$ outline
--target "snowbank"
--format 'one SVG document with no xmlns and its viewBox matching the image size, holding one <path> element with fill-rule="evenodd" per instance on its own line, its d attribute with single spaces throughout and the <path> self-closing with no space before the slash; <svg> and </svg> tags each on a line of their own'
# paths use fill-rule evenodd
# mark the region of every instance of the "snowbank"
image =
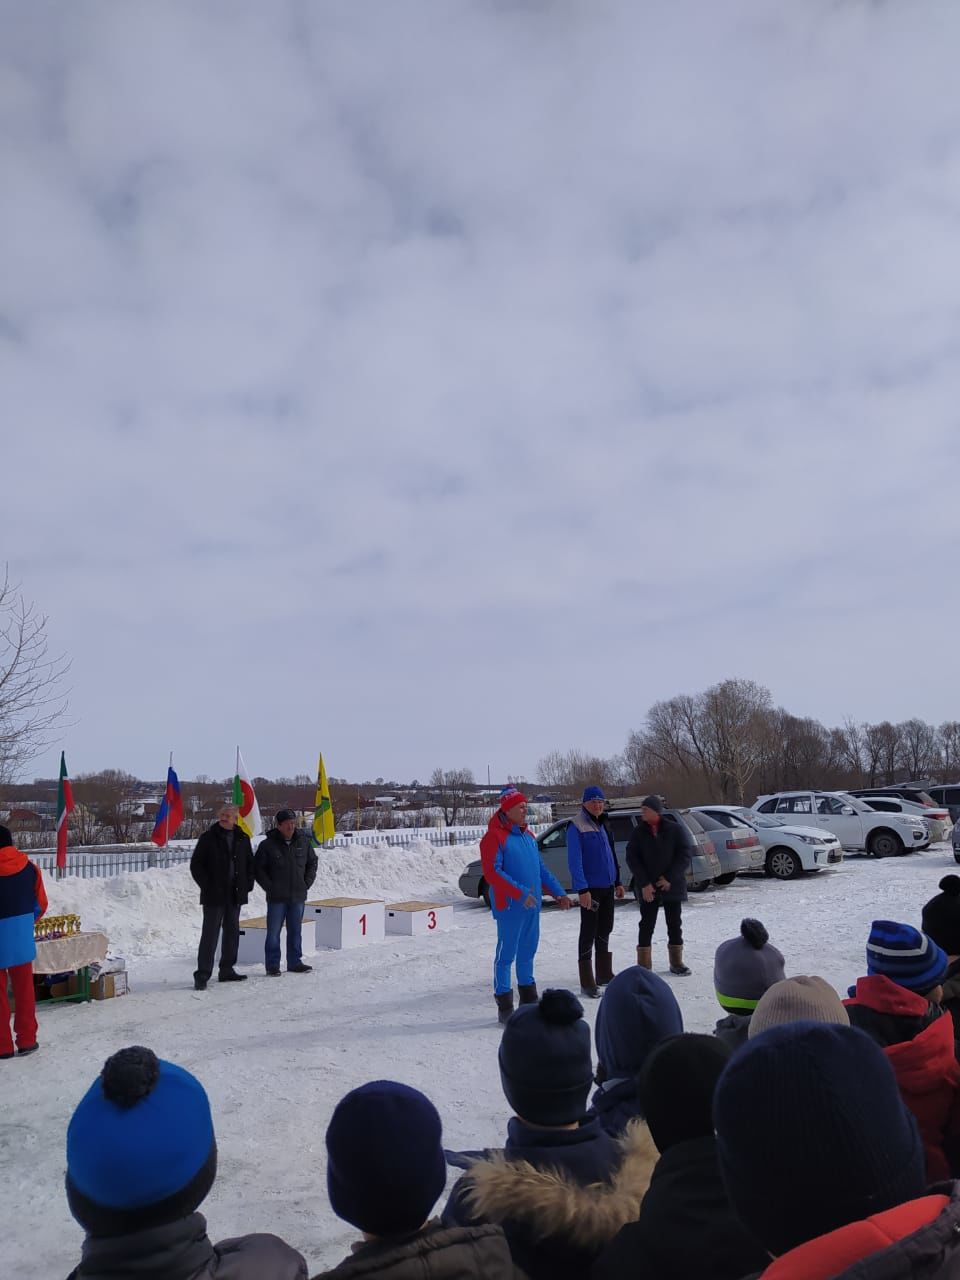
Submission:
<svg viewBox="0 0 960 1280">
<path fill-rule="evenodd" d="M 87 879 L 69 876 L 57 882 L 51 875 L 46 878 L 51 914 L 78 913 L 84 930 L 100 929 L 110 937 L 111 951 L 129 958 L 181 956 L 196 950 L 199 925 L 198 891 L 186 865 L 170 869 L 125 873 L 111 878 Z M 457 881 L 466 864 L 478 856 L 478 846 L 434 847 L 424 841 L 407 847 L 379 845 L 326 850 L 321 853 L 318 876 L 309 896 L 316 898 L 343 895 L 380 897 L 393 901 L 415 896 L 448 899 L 460 896 Z M 256 917 L 265 913 L 265 897 L 258 887 L 243 914 Z"/>
</svg>

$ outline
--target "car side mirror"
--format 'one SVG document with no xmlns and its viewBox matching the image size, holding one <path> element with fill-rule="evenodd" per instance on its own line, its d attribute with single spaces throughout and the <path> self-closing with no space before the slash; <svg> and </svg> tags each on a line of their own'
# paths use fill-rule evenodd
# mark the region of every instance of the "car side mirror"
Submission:
<svg viewBox="0 0 960 1280">
<path fill-rule="evenodd" d="M 847 816 L 851 816 L 855 814 L 855 810 L 851 807 L 845 805 L 841 807 L 841 814 Z"/>
</svg>

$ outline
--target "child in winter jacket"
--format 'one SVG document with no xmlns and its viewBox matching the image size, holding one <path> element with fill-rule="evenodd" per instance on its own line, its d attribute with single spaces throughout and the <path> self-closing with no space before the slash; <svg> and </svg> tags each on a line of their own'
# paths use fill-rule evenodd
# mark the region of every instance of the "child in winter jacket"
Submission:
<svg viewBox="0 0 960 1280">
<path fill-rule="evenodd" d="M 946 1280 L 960 1275 L 960 1189 L 953 1182 L 927 1188 L 923 1147 L 913 1118 L 902 1102 L 889 1061 L 865 1033 L 850 1027 L 799 1022 L 773 1028 L 749 1040 L 728 1062 L 715 1092 L 714 1112 L 720 1168 L 733 1209 L 774 1260 L 762 1274 L 764 1280 Z"/>
<path fill-rule="evenodd" d="M 6 826 L 0 826 L 0 1059 L 14 1058 L 14 1043 L 10 1027 L 10 1012 L 7 993 L 8 982 L 12 986 L 15 1004 L 14 1025 L 18 1053 L 22 1056 L 37 1051 L 37 1025 L 33 979 L 33 964 L 36 954 L 34 925 L 47 909 L 47 900 L 41 870 L 13 845 L 12 834 Z"/>
<path fill-rule="evenodd" d="M 904 1101 L 917 1120 L 926 1153 L 927 1173 L 931 1182 L 952 1176 L 960 1170 L 960 1071 L 955 1052 L 953 1021 L 940 1006 L 941 984 L 948 967 L 947 956 L 933 940 L 910 925 L 887 921 L 874 921 L 867 945 L 868 976 L 859 979 L 845 1002 L 851 1025 L 860 1028 L 882 1047 L 892 1066 Z"/>
<path fill-rule="evenodd" d="M 420 1280 L 425 1276 L 482 1276 L 494 1280 L 519 1280 L 503 1231 L 495 1225 L 445 1227 L 429 1217 L 446 1184 L 446 1169 L 440 1117 L 432 1103 L 420 1091 L 392 1081 L 374 1081 L 350 1092 L 336 1106 L 326 1134 L 328 1194 L 334 1213 L 364 1233 L 364 1240 L 354 1245 L 352 1255 L 331 1270 L 313 1279 L 342 1278 L 348 1280 L 387 1275 L 392 1280 Z"/>
<path fill-rule="evenodd" d="M 760 999 L 769 987 L 785 978 L 784 958 L 777 948 L 770 944 L 768 932 L 759 920 L 746 918 L 741 921 L 739 937 L 722 942 L 715 952 L 714 983 L 717 1000 L 728 1016 L 717 1022 L 714 1034 L 733 1050 L 745 1043 L 748 1036 L 751 1017 Z"/>
<path fill-rule="evenodd" d="M 68 1279 L 136 1276 L 140 1280 L 216 1280 L 216 1276 L 237 1280 L 306 1280 L 307 1268 L 302 1255 L 272 1234 L 251 1234 L 213 1244 L 208 1237 L 205 1218 L 196 1211 L 211 1189 L 217 1174 L 217 1150 L 208 1097 L 199 1081 L 185 1069 L 157 1058 L 150 1049 L 135 1045 L 112 1055 L 73 1113 L 67 1132 L 66 1196 L 71 1213 L 86 1231 L 81 1261 Z"/>
<path fill-rule="evenodd" d="M 640 1125 L 618 1145 L 602 1128 L 597 1118 L 584 1115 L 592 1078 L 589 1026 L 583 1021 L 581 1004 L 570 991 L 548 990 L 536 1005 L 521 1006 L 507 1022 L 498 1057 L 503 1091 L 515 1114 L 509 1122 L 505 1148 L 475 1161 L 453 1189 L 442 1218 L 447 1225 L 490 1223 L 502 1225 L 515 1264 L 533 1280 L 583 1280 L 602 1248 L 626 1222 L 636 1219 L 650 1167 L 649 1152 L 641 1151 Z"/>
</svg>

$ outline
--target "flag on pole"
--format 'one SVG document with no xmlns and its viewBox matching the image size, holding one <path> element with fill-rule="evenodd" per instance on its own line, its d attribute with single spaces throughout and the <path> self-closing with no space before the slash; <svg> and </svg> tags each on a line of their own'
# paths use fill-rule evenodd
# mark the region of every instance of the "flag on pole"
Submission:
<svg viewBox="0 0 960 1280">
<path fill-rule="evenodd" d="M 327 777 L 321 752 L 319 757 L 313 826 L 313 840 L 316 845 L 320 845 L 333 838 L 336 833 L 334 816 Z"/>
<path fill-rule="evenodd" d="M 68 831 L 67 820 L 74 807 L 74 801 L 71 783 L 67 773 L 67 767 L 65 761 L 65 754 L 62 750 L 61 756 L 58 793 L 56 831 L 57 839 L 56 866 L 59 871 L 65 869 Z"/>
<path fill-rule="evenodd" d="M 171 764 L 168 770 L 165 793 L 157 813 L 154 830 L 150 838 L 158 847 L 163 847 L 176 832 L 183 819 L 183 805 L 179 780 Z"/>
<path fill-rule="evenodd" d="M 239 809 L 238 825 L 253 842 L 262 835 L 262 823 L 258 804 L 238 747 L 236 770 L 233 791 L 233 802 Z"/>
</svg>

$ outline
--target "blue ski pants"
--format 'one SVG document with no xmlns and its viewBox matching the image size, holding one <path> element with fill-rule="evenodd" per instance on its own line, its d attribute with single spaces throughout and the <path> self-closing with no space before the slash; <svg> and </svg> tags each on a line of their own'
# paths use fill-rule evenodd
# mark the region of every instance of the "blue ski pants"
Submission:
<svg viewBox="0 0 960 1280">
<path fill-rule="evenodd" d="M 525 908 L 519 902 L 510 905 L 502 912 L 493 911 L 497 926 L 497 944 L 494 962 L 494 992 L 498 995 L 512 991 L 512 970 L 515 961 L 518 985 L 528 985 L 534 983 L 534 961 L 539 942 L 540 926 L 540 915 L 539 904 L 532 908 Z"/>
</svg>

